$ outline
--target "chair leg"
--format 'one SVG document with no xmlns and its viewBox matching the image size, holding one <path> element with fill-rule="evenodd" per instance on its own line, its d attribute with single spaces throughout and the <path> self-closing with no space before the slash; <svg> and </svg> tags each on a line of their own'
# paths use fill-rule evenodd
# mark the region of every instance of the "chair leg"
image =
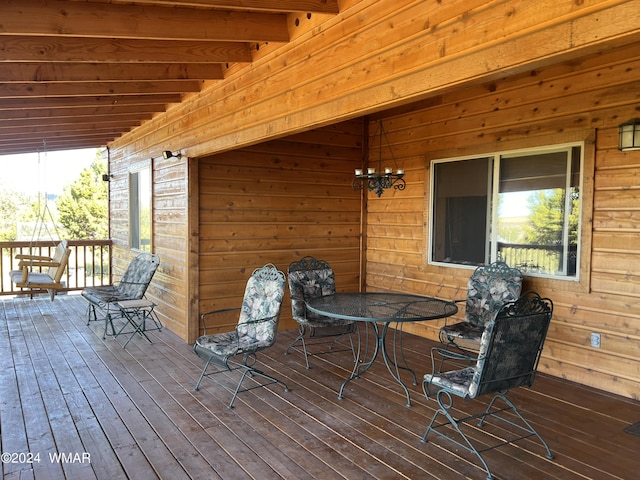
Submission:
<svg viewBox="0 0 640 480">
<path fill-rule="evenodd" d="M 446 438 L 460 447 L 474 454 L 478 457 L 487 473 L 487 480 L 492 480 L 493 477 L 488 466 L 481 453 L 485 451 L 505 445 L 514 443 L 519 440 L 533 436 L 538 438 L 546 450 L 546 458 L 550 460 L 554 458 L 549 447 L 545 441 L 534 428 L 522 415 L 504 393 L 496 393 L 483 413 L 456 419 L 449 413 L 454 403 L 450 393 L 440 389 L 437 395 L 437 399 L 439 406 L 422 438 L 422 442 L 427 442 L 428 435 L 432 432 Z M 474 419 L 480 419 L 477 425 L 480 429 L 488 416 L 496 418 L 519 430 L 525 434 L 486 447 L 481 450 L 477 449 L 459 426 Z M 438 431 L 438 427 L 445 427 L 449 424 L 454 427 L 458 434 L 464 441 L 463 443 L 445 433 Z M 512 411 L 521 421 L 522 425 L 500 415 L 502 411 Z M 498 409 L 495 405 L 496 399 L 500 399 L 506 404 L 506 408 Z M 438 415 L 442 415 L 447 419 L 448 423 L 435 424 Z"/>
<path fill-rule="evenodd" d="M 95 308 L 95 305 L 91 304 L 88 304 L 87 311 L 87 315 L 88 319 L 87 322 L 87 326 L 89 325 L 91 321 L 95 321 L 97 320 L 97 316 Z M 93 319 L 91 318 L 93 313 Z"/>
<path fill-rule="evenodd" d="M 243 357 L 242 363 L 236 362 L 230 359 L 226 359 L 223 365 L 221 363 L 222 370 L 207 374 L 206 372 L 214 357 L 209 358 L 206 362 L 204 367 L 195 385 L 194 390 L 198 391 L 203 378 L 221 373 L 225 371 L 244 370 L 234 390 L 225 385 L 211 378 L 212 381 L 233 394 L 230 403 L 226 406 L 232 410 L 236 398 L 239 393 L 266 386 L 274 383 L 278 383 L 282 385 L 285 393 L 289 391 L 288 386 L 280 380 L 264 372 L 253 367 L 255 363 L 255 354 L 250 354 Z M 252 377 L 256 375 L 265 378 L 268 382 L 255 385 L 250 387 L 242 388 L 242 384 L 247 376 Z M 253 363 L 248 363 L 249 358 L 253 358 Z"/>
<path fill-rule="evenodd" d="M 518 424 L 503 417 L 499 417 L 501 420 L 526 433 L 526 434 L 510 441 L 510 443 L 531 436 L 536 436 L 547 451 L 546 458 L 551 459 L 555 458 L 546 442 L 532 425 L 528 422 L 513 403 L 508 399 L 504 393 L 497 392 L 489 403 L 487 408 L 483 414 L 479 416 L 480 420 L 477 427 L 482 427 L 487 416 L 497 416 L 497 413 L 504 410 L 512 410 L 514 414 L 518 417 L 524 426 Z M 501 399 L 508 407 L 496 412 L 490 412 L 495 406 L 496 399 Z"/>
<path fill-rule="evenodd" d="M 278 383 L 282 385 L 284 389 L 284 393 L 289 391 L 288 387 L 285 383 L 278 379 L 260 370 L 246 366 L 243 366 L 244 370 L 239 381 L 237 386 L 233 394 L 232 398 L 228 406 L 229 410 L 233 408 L 233 404 L 238 393 L 262 387 L 269 385 L 273 383 Z M 269 381 L 252 387 L 241 389 L 242 384 L 247 375 L 251 377 L 256 376 L 256 375 L 264 378 Z"/>
<path fill-rule="evenodd" d="M 450 394 L 446 391 L 440 390 L 437 395 L 437 399 L 439 406 L 435 413 L 422 438 L 421 442 L 426 443 L 428 435 L 432 432 L 442 437 L 446 438 L 460 447 L 477 456 L 487 473 L 487 480 L 494 480 L 488 465 L 480 453 L 459 426 L 467 419 L 457 420 L 448 412 L 453 406 L 453 400 Z M 453 426 L 459 435 L 465 441 L 463 443 L 448 435 L 436 429 L 447 425 L 447 423 L 435 424 L 436 420 L 439 415 L 443 415 L 451 426 Z"/>
<path fill-rule="evenodd" d="M 299 334 L 294 340 L 286 349 L 284 354 L 288 356 L 289 350 L 293 350 L 298 351 L 303 354 L 305 359 L 306 369 L 310 369 L 310 366 L 308 358 L 308 353 L 305 340 L 306 328 L 300 324 L 299 329 Z M 299 340 L 302 345 L 302 350 L 294 346 Z"/>
<path fill-rule="evenodd" d="M 203 378 L 204 378 L 206 371 L 208 367 L 211 362 L 210 358 L 205 364 L 201 373 L 198 379 L 194 388 L 195 391 L 199 391 L 199 388 Z"/>
</svg>

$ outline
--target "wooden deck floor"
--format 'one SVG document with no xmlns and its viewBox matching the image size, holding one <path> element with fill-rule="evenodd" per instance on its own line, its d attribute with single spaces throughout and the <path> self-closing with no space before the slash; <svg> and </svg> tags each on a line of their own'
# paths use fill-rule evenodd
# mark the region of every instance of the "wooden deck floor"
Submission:
<svg viewBox="0 0 640 480">
<path fill-rule="evenodd" d="M 408 407 L 398 385 L 391 382 L 382 362 L 362 379 L 349 383 L 343 400 L 337 400 L 337 390 L 351 367 L 348 355 L 336 354 L 314 358 L 312 370 L 306 371 L 298 354 L 283 355 L 284 348 L 293 337 L 293 332 L 281 332 L 277 346 L 261 357 L 268 371 L 288 382 L 289 393 L 277 385 L 240 394 L 232 411 L 226 407 L 231 395 L 207 380 L 199 392 L 192 390 L 203 363 L 184 342 L 168 331 L 152 332 L 153 345 L 138 336 L 123 350 L 124 337 L 102 339 L 97 324 L 85 325 L 86 304 L 81 297 L 60 295 L 53 303 L 46 298 L 5 300 L 0 303 L 0 424 L 4 479 L 218 479 L 482 479 L 487 476 L 473 458 L 458 452 L 445 439 L 421 443 L 420 438 L 434 411 L 435 400 L 425 400 L 419 387 L 411 387 L 413 407 Z M 514 392 L 513 399 L 544 436 L 556 457 L 547 461 L 540 446 L 532 441 L 487 452 L 486 458 L 497 479 L 636 479 L 640 465 L 640 437 L 624 432 L 627 426 L 640 421 L 640 403 L 540 374 L 533 389 Z M 427 371 L 429 342 L 413 336 L 404 336 L 409 363 L 421 374 Z M 461 408 L 473 408 L 463 402 Z"/>
</svg>

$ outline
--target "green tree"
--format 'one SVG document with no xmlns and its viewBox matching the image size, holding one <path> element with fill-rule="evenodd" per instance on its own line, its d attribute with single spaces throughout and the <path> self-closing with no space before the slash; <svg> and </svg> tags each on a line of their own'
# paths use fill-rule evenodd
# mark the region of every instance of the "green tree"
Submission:
<svg viewBox="0 0 640 480">
<path fill-rule="evenodd" d="M 15 241 L 17 238 L 17 227 L 18 223 L 23 222 L 35 221 L 37 217 L 37 199 L 24 193 L 17 192 L 3 184 L 0 184 L 0 240 L 5 241 Z"/>
<path fill-rule="evenodd" d="M 81 172 L 79 178 L 69 185 L 65 186 L 63 194 L 59 196 L 56 203 L 59 222 L 67 233 L 69 239 L 104 239 L 108 237 L 108 216 L 107 183 L 102 180 L 102 175 L 107 172 L 106 161 L 97 155 L 95 161 Z"/>
<path fill-rule="evenodd" d="M 527 243 L 543 245 L 558 245 L 563 243 L 563 236 L 565 209 L 565 189 L 557 189 L 537 191 L 528 198 L 528 206 L 531 213 L 529 217 L 529 223 L 526 227 Z M 571 210 L 569 214 L 569 244 L 576 244 L 578 235 L 578 195 L 576 191 L 572 196 Z"/>
</svg>

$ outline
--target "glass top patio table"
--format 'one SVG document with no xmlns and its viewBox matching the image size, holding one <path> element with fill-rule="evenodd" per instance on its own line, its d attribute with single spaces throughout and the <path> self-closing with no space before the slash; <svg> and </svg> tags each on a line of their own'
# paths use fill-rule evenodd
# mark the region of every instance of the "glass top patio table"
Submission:
<svg viewBox="0 0 640 480">
<path fill-rule="evenodd" d="M 309 310 L 320 315 L 365 323 L 366 327 L 372 326 L 375 336 L 375 346 L 370 360 L 360 362 L 361 350 L 359 341 L 356 362 L 351 375 L 341 386 L 338 398 L 342 399 L 344 388 L 349 382 L 362 376 L 371 366 L 380 352 L 390 374 L 403 388 L 407 399 L 407 406 L 411 405 L 409 392 L 400 375 L 400 369 L 409 371 L 413 377 L 413 384 L 417 385 L 416 375 L 406 364 L 402 350 L 402 327 L 403 323 L 433 320 L 448 317 L 456 314 L 458 309 L 455 303 L 440 299 L 412 294 L 373 292 L 355 292 L 351 293 L 340 293 L 311 299 L 305 303 Z M 386 339 L 390 324 L 397 324 L 393 340 L 392 358 L 387 350 Z M 403 362 L 402 367 L 398 362 L 398 354 Z M 378 324 L 383 324 L 381 330 Z"/>
<path fill-rule="evenodd" d="M 356 293 L 339 293 L 327 296 L 315 298 L 307 302 L 307 307 L 312 311 L 322 315 L 349 320 L 375 322 L 412 322 L 439 319 L 453 315 L 459 311 L 455 303 L 440 299 L 411 294 L 372 292 L 360 292 Z"/>
</svg>

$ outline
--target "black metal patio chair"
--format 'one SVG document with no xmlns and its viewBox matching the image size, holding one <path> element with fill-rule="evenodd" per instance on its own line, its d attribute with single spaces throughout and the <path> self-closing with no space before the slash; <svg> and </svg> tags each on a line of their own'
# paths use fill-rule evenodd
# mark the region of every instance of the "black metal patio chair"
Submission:
<svg viewBox="0 0 640 480">
<path fill-rule="evenodd" d="M 97 310 L 101 311 L 104 315 L 105 324 L 103 338 L 107 335 L 110 326 L 112 335 L 116 335 L 113 319 L 121 315 L 121 310 L 116 304 L 121 301 L 142 299 L 146 292 L 160 263 L 159 257 L 154 254 L 142 253 L 132 260 L 117 285 L 110 285 L 85 287 L 80 294 L 88 301 L 88 317 L 87 324 L 93 320 L 98 320 Z"/>
<path fill-rule="evenodd" d="M 228 408 L 232 408 L 238 393 L 266 386 L 275 383 L 279 383 L 284 386 L 284 392 L 288 391 L 287 385 L 278 379 L 256 368 L 257 353 L 274 345 L 276 337 L 286 282 L 284 273 L 270 263 L 253 272 L 247 283 L 241 308 L 222 309 L 201 314 L 204 335 L 197 339 L 194 345 L 194 352 L 206 362 L 195 386 L 195 391 L 199 390 L 202 379 L 206 376 L 220 386 L 233 393 Z M 227 315 L 231 312 L 238 315 L 237 327 L 232 331 L 215 334 L 205 334 L 208 317 Z M 236 387 L 230 387 L 222 381 L 217 381 L 210 377 L 219 374 L 237 370 L 243 371 Z M 251 378 L 262 377 L 267 382 L 256 382 L 243 388 L 242 386 L 247 376 Z M 208 368 L 212 365 L 220 368 L 207 374 Z"/>
<path fill-rule="evenodd" d="M 306 368 L 310 369 L 309 356 L 350 350 L 355 361 L 356 355 L 351 334 L 355 332 L 356 326 L 355 322 L 318 315 L 308 310 L 305 302 L 311 299 L 336 293 L 334 273 L 328 262 L 308 256 L 290 264 L 288 270 L 288 278 L 291 301 L 292 317 L 299 325 L 299 334 L 287 348 L 285 354 L 292 350 L 304 354 Z M 345 339 L 349 341 L 348 345 L 341 342 Z M 344 348 L 333 348 L 339 344 Z"/>
<path fill-rule="evenodd" d="M 435 347 L 431 350 L 432 372 L 424 376 L 423 389 L 428 400 L 435 390 L 438 407 L 421 441 L 425 442 L 431 433 L 447 438 L 456 445 L 477 456 L 487 473 L 487 480 L 494 479 L 482 453 L 535 435 L 544 447 L 548 460 L 553 458 L 550 448 L 534 427 L 530 424 L 507 397 L 508 391 L 523 386 L 532 387 L 554 307 L 550 299 L 540 297 L 536 292 L 527 292 L 516 301 L 504 305 L 484 329 L 481 340 L 480 349 L 474 365 L 465 368 L 444 372 L 436 371 L 437 358 L 441 355 L 460 360 L 472 360 L 457 352 Z M 472 401 L 485 394 L 493 394 L 492 399 L 481 413 L 455 419 L 453 395 Z M 486 423 L 491 425 L 481 449 L 471 440 L 479 434 L 474 431 L 471 435 L 468 423 L 478 419 L 477 428 L 483 428 Z M 439 417 L 444 417 L 444 422 L 436 423 Z M 498 405 L 499 400 L 504 406 Z"/>
<path fill-rule="evenodd" d="M 439 336 L 441 342 L 445 344 L 447 348 L 453 346 L 461 350 L 472 351 L 478 350 L 485 325 L 489 323 L 504 304 L 516 300 L 520 295 L 522 287 L 523 276 L 519 269 L 509 267 L 505 262 L 495 262 L 491 264 L 479 266 L 468 280 L 467 293 L 466 299 L 455 300 L 456 303 L 465 302 L 465 312 L 464 321 L 451 324 L 446 324 L 440 329 Z"/>
</svg>

